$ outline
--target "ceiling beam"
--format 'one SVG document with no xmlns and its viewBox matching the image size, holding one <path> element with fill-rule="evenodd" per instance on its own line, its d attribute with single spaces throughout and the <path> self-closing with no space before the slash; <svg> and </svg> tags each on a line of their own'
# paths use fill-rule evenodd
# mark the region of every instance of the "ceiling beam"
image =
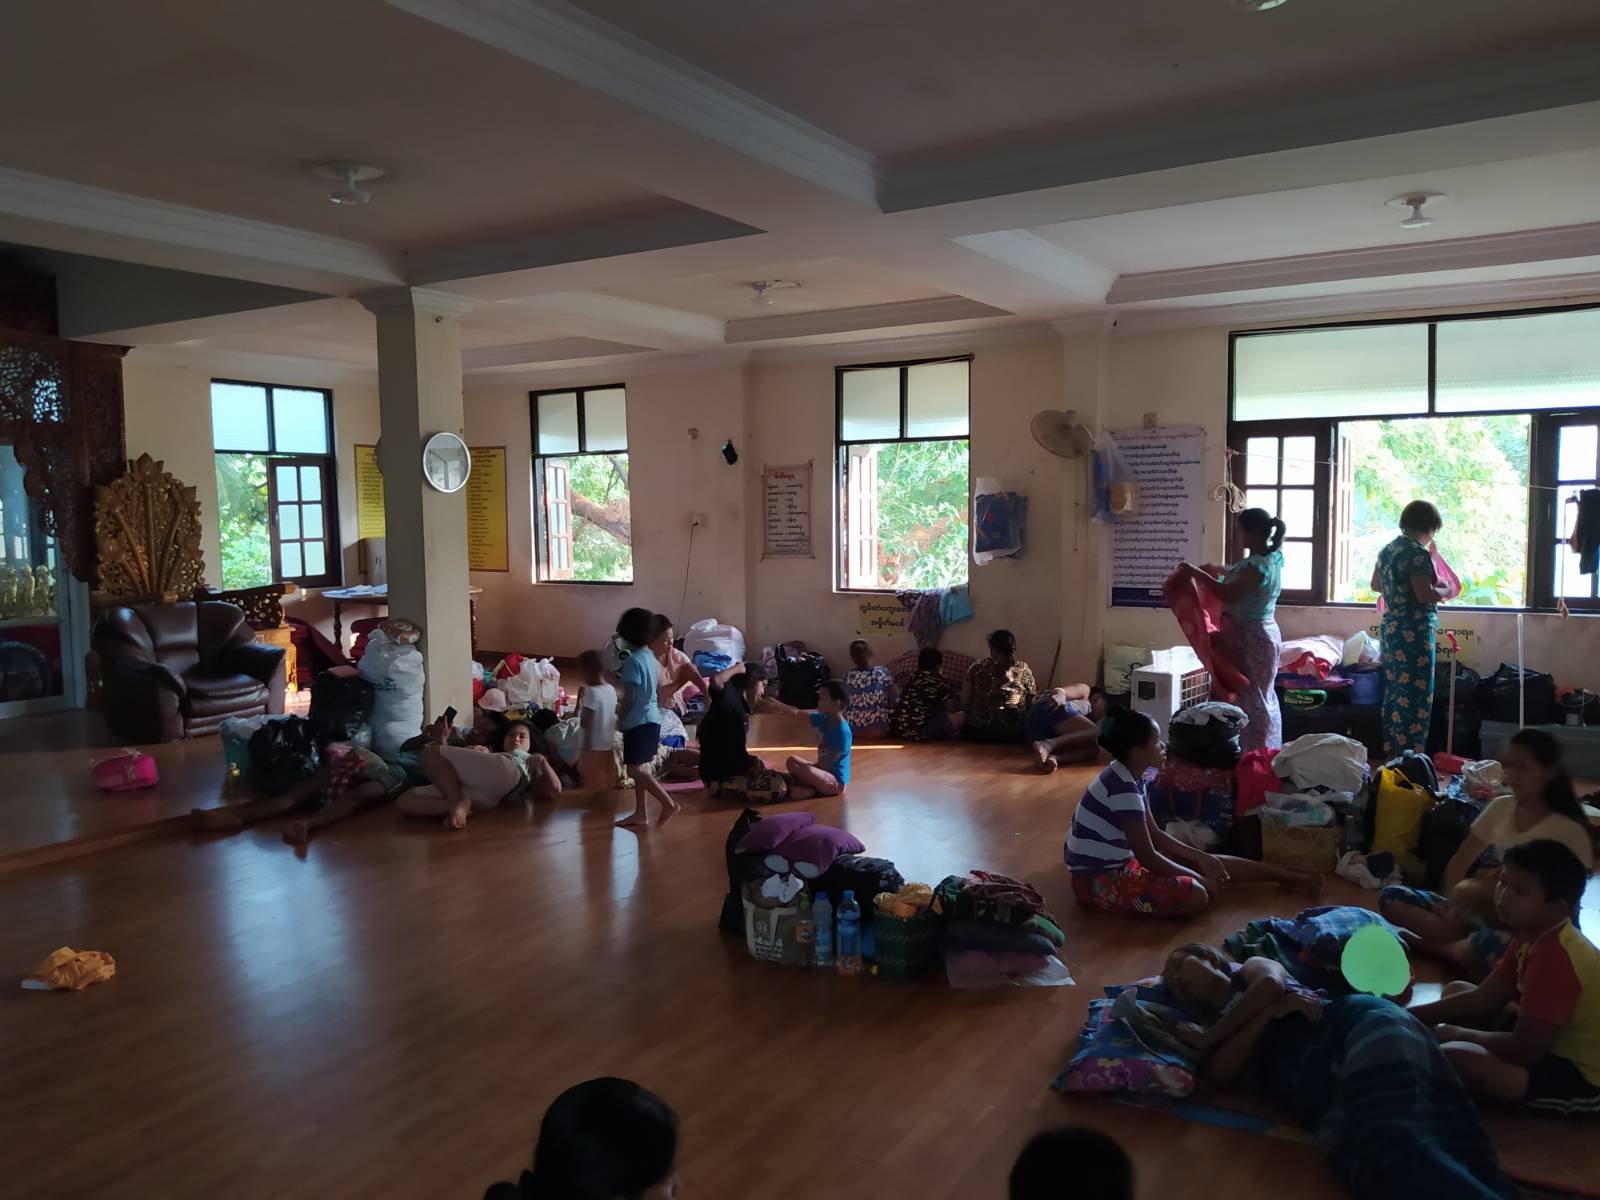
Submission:
<svg viewBox="0 0 1600 1200">
<path fill-rule="evenodd" d="M 879 333 L 885 329 L 908 328 L 957 322 L 1009 317 L 1011 313 L 959 296 L 948 296 L 920 300 L 743 319 L 728 322 L 726 340 L 730 344 L 810 337 L 870 330 Z"/>
<path fill-rule="evenodd" d="M 505 302 L 506 306 L 539 312 L 573 335 L 626 343 L 656 349 L 691 349 L 724 345 L 725 322 L 712 317 L 595 292 L 573 291 L 546 294 Z"/>
</svg>

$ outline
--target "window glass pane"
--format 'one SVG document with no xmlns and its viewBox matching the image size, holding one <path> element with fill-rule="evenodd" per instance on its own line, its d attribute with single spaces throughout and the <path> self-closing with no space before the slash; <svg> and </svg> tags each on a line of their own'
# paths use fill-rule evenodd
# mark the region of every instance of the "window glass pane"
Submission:
<svg viewBox="0 0 1600 1200">
<path fill-rule="evenodd" d="M 293 504 L 281 504 L 277 510 L 280 539 L 298 539 L 301 535 L 300 506 Z"/>
<path fill-rule="evenodd" d="M 320 537 L 324 529 L 324 519 L 323 506 L 319 504 L 304 504 L 301 513 L 302 537 Z"/>
<path fill-rule="evenodd" d="M 215 455 L 221 558 L 221 583 L 226 591 L 264 586 L 274 581 L 269 530 L 268 499 L 268 460 L 261 454 L 224 454 Z"/>
<path fill-rule="evenodd" d="M 537 398 L 537 454 L 574 453 L 578 451 L 577 403 L 576 392 L 544 394 Z"/>
<path fill-rule="evenodd" d="M 1281 493 L 1280 510 L 1276 515 L 1284 521 L 1287 527 L 1287 535 L 1301 537 L 1311 536 L 1314 528 L 1314 493 L 1310 490 L 1286 490 Z"/>
<path fill-rule="evenodd" d="M 1312 544 L 1308 542 L 1285 542 L 1283 547 L 1284 563 L 1281 579 L 1283 589 L 1295 591 L 1309 591 L 1313 585 L 1313 561 Z"/>
<path fill-rule="evenodd" d="M 920 442 L 894 442 L 852 448 L 861 460 L 875 459 L 875 471 L 858 469 L 857 480 L 863 495 L 851 496 L 849 467 L 842 474 L 840 512 L 843 535 L 852 519 L 861 519 L 870 539 L 875 570 L 871 577 L 861 579 L 848 569 L 854 560 L 846 558 L 845 586 L 878 589 L 933 589 L 967 583 L 969 567 L 969 442 L 963 439 Z"/>
<path fill-rule="evenodd" d="M 277 499 L 281 502 L 299 500 L 297 485 L 297 472 L 295 467 L 280 465 L 274 468 L 276 477 Z"/>
<path fill-rule="evenodd" d="M 1437 507 L 1445 523 L 1437 538 L 1441 552 L 1463 583 L 1462 606 L 1519 606 L 1527 592 L 1529 446 L 1530 416 L 1496 415 L 1340 423 L 1337 433 L 1348 442 L 1353 465 L 1349 545 L 1350 577 L 1334 589 L 1333 601 L 1359 600 L 1380 550 L 1398 534 L 1399 513 L 1410 500 L 1425 499 Z"/>
<path fill-rule="evenodd" d="M 563 520 L 571 524 L 570 563 L 557 564 L 571 567 L 571 579 L 594 582 L 631 582 L 633 578 L 632 540 L 628 454 L 582 455 L 570 460 L 569 490 L 574 501 L 570 508 L 563 506 Z"/>
<path fill-rule="evenodd" d="M 300 467 L 300 479 L 301 497 L 306 500 L 321 500 L 321 470 L 314 467 Z"/>
<path fill-rule="evenodd" d="M 329 452 L 327 398 L 323 392 L 280 388 L 273 391 L 275 450 L 279 452 L 324 454 Z"/>
<path fill-rule="evenodd" d="M 323 575 L 326 571 L 326 560 L 325 545 L 322 540 L 302 542 L 304 553 L 304 574 L 313 577 Z"/>
<path fill-rule="evenodd" d="M 212 382 L 211 397 L 214 447 L 219 450 L 265 451 L 269 449 L 266 389 L 259 386 Z"/>
<path fill-rule="evenodd" d="M 1558 480 L 1590 480 L 1596 479 L 1597 463 L 1597 436 L 1600 432 L 1600 426 L 1592 425 L 1563 426 L 1559 431 Z"/>
<path fill-rule="evenodd" d="M 1423 413 L 1427 411 L 1427 325 L 1410 324 L 1243 335 L 1234 340 L 1234 419 L 1239 421 L 1390 414 Z"/>
<path fill-rule="evenodd" d="M 844 441 L 866 441 L 900 437 L 899 406 L 899 367 L 843 371 L 841 383 L 841 434 Z"/>
<path fill-rule="evenodd" d="M 284 542 L 279 545 L 282 563 L 282 577 L 286 579 L 304 575 L 302 568 L 301 542 Z"/>
<path fill-rule="evenodd" d="M 583 396 L 585 433 L 584 449 L 588 451 L 625 450 L 627 446 L 625 391 L 621 388 L 588 391 Z"/>
<path fill-rule="evenodd" d="M 1242 481 L 1255 486 L 1278 483 L 1279 438 L 1273 437 L 1252 437 L 1246 441 L 1245 475 Z"/>
<path fill-rule="evenodd" d="M 1600 405 L 1600 309 L 1437 323 L 1437 409 L 1456 412 L 1507 409 L 1549 409 Z"/>
<path fill-rule="evenodd" d="M 1314 485 L 1316 476 L 1316 439 L 1311 436 L 1299 436 L 1284 439 L 1282 461 L 1282 480 L 1283 484 Z"/>
<path fill-rule="evenodd" d="M 1557 489 L 1556 526 L 1558 537 L 1565 541 L 1572 536 L 1578 513 L 1578 498 L 1584 488 L 1580 486 L 1568 486 Z"/>
<path fill-rule="evenodd" d="M 1596 576 L 1583 575 L 1579 570 L 1578 556 L 1565 543 L 1555 546 L 1553 552 L 1555 557 L 1554 572 L 1555 585 L 1554 594 L 1558 597 L 1568 599 L 1594 599 Z"/>
<path fill-rule="evenodd" d="M 1260 508 L 1270 513 L 1276 514 L 1278 505 L 1278 491 L 1273 488 L 1249 488 L 1245 494 L 1247 507 L 1254 508 Z"/>
<path fill-rule="evenodd" d="M 967 437 L 969 432 L 970 362 L 962 361 L 919 365 L 908 368 L 907 430 L 906 437 Z"/>
</svg>

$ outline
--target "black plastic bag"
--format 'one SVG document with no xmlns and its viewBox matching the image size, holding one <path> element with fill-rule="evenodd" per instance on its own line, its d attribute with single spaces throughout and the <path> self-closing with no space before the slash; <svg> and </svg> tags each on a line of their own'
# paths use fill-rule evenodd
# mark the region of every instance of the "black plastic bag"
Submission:
<svg viewBox="0 0 1600 1200">
<path fill-rule="evenodd" d="M 1469 831 L 1482 809 L 1471 801 L 1454 793 L 1442 797 L 1423 815 L 1419 835 L 1418 855 L 1424 862 L 1424 888 L 1438 890 L 1449 862 L 1466 838 Z"/>
<path fill-rule="evenodd" d="M 802 709 L 815 709 L 822 685 L 829 677 L 828 667 L 820 654 L 806 650 L 802 642 L 785 643 L 778 648 L 777 661 L 779 699 L 785 704 Z"/>
<path fill-rule="evenodd" d="M 336 668 L 320 673 L 313 681 L 309 722 L 319 742 L 348 740 L 367 723 L 374 697 L 373 685 L 349 669 Z"/>
<path fill-rule="evenodd" d="M 1482 757 L 1481 729 L 1484 718 L 1478 702 L 1478 693 L 1482 683 L 1481 677 L 1471 667 L 1455 662 L 1456 689 L 1455 694 L 1453 753 L 1470 760 Z M 1444 752 L 1450 743 L 1451 712 L 1450 701 L 1451 661 L 1443 658 L 1436 663 L 1434 700 L 1426 749 L 1429 754 Z"/>
<path fill-rule="evenodd" d="M 299 716 L 279 720 L 270 720 L 252 735 L 248 744 L 252 778 L 265 788 L 274 792 L 285 791 L 317 771 L 320 764 L 320 756 L 311 725 Z"/>
<path fill-rule="evenodd" d="M 1481 682 L 1478 691 L 1479 708 L 1488 720 L 1505 723 L 1516 723 L 1519 719 L 1519 674 L 1525 696 L 1525 723 L 1529 725 L 1554 724 L 1561 720 L 1555 694 L 1555 683 L 1551 675 L 1502 663 L 1496 672 Z"/>
</svg>

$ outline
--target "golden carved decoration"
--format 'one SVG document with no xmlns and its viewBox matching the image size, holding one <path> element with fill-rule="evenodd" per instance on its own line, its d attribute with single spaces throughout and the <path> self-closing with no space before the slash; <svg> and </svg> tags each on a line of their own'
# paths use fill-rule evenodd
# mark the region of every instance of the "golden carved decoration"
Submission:
<svg viewBox="0 0 1600 1200">
<path fill-rule="evenodd" d="M 96 488 L 95 531 L 100 582 L 94 599 L 101 603 L 173 602 L 191 597 L 203 581 L 203 557 L 200 547 L 200 508 L 194 486 L 186 486 L 164 470 L 164 464 L 145 454 L 128 463 L 128 470 L 121 478 Z"/>
</svg>

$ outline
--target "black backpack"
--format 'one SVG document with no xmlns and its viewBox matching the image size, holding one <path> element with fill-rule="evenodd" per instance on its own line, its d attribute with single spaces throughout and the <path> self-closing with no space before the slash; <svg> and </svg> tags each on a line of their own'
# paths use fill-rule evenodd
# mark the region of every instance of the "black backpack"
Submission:
<svg viewBox="0 0 1600 1200">
<path fill-rule="evenodd" d="M 897 893 L 906 883 L 903 877 L 890 860 L 858 854 L 838 856 L 827 871 L 811 884 L 813 894 L 827 892 L 836 911 L 845 890 L 852 891 L 861 909 L 863 925 L 870 924 L 875 914 L 873 899 L 881 892 Z"/>
<path fill-rule="evenodd" d="M 1482 681 L 1477 672 L 1457 662 L 1455 668 L 1454 753 L 1469 760 L 1482 757 L 1481 729 L 1484 716 L 1477 700 Z M 1426 748 L 1429 754 L 1444 752 L 1449 742 L 1451 720 L 1450 697 L 1451 662 L 1441 659 L 1435 667 L 1435 693 Z"/>
<path fill-rule="evenodd" d="M 762 819 L 761 813 L 747 807 L 739 815 L 725 840 L 725 858 L 729 887 L 723 901 L 718 925 L 722 931 L 743 937 L 745 929 L 742 895 L 742 884 L 750 880 L 760 878 L 766 873 L 761 861 L 764 855 L 738 854 L 736 848 L 754 824 Z"/>
<path fill-rule="evenodd" d="M 781 702 L 793 707 L 807 710 L 816 708 L 822 684 L 830 677 L 826 662 L 820 654 L 807 651 L 803 643 L 792 642 L 779 645 L 777 653 L 778 691 Z"/>
<path fill-rule="evenodd" d="M 318 746 L 310 724 L 300 717 L 289 717 L 284 719 L 270 720 L 252 734 L 248 743 L 252 779 L 273 793 L 286 791 L 318 770 L 320 763 Z"/>
</svg>

